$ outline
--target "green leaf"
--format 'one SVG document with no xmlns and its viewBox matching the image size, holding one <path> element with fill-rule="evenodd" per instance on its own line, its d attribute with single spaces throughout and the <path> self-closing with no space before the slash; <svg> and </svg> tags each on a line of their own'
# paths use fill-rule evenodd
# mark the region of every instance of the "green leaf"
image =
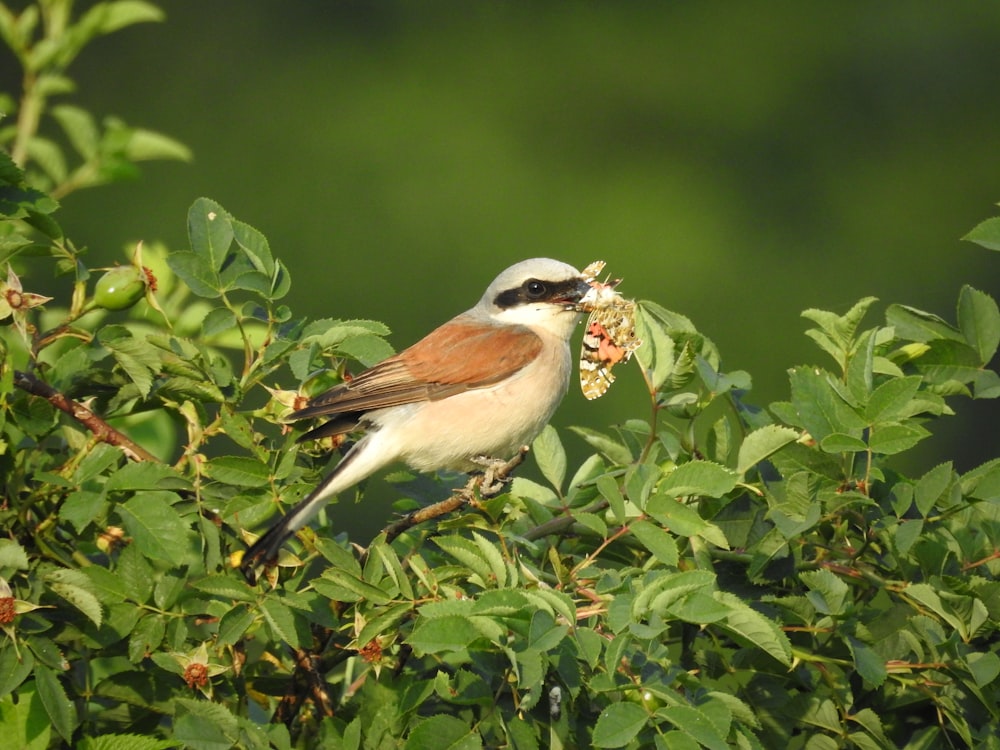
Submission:
<svg viewBox="0 0 1000 750">
<path fill-rule="evenodd" d="M 157 651 L 163 640 L 166 630 L 166 622 L 163 616 L 152 614 L 148 614 L 139 619 L 129 636 L 128 653 L 130 662 L 136 665 L 149 655 Z"/>
<path fill-rule="evenodd" d="M 775 623 L 752 608 L 735 595 L 722 591 L 716 591 L 714 595 L 718 600 L 730 607 L 732 611 L 725 621 L 717 624 L 727 630 L 738 639 L 760 649 L 785 665 L 790 665 L 792 653 L 788 638 Z"/>
<path fill-rule="evenodd" d="M 198 198 L 188 211 L 188 233 L 192 252 L 216 275 L 220 272 L 230 254 L 230 250 L 234 237 L 234 232 L 230 215 L 218 203 L 206 198 Z"/>
<path fill-rule="evenodd" d="M 353 601 L 366 600 L 374 604 L 380 605 L 389 603 L 392 599 L 386 592 L 357 576 L 337 568 L 327 568 L 320 578 L 314 579 L 313 586 L 323 595 L 338 601 Z"/>
<path fill-rule="evenodd" d="M 174 251 L 167 258 L 167 263 L 169 267 L 196 295 L 211 299 L 219 298 L 222 294 L 221 283 L 216 272 L 206 258 L 193 252 L 183 251 Z"/>
<path fill-rule="evenodd" d="M 688 496 L 721 497 L 732 490 L 738 482 L 739 476 L 730 469 L 714 462 L 699 460 L 693 460 L 678 466 L 664 478 L 658 490 L 661 494 L 677 497 Z"/>
<path fill-rule="evenodd" d="M 714 750 L 728 750 L 729 746 L 725 739 L 724 735 L 720 734 L 709 718 L 704 712 L 695 707 L 683 705 L 672 705 L 663 707 L 656 712 L 657 717 L 665 719 L 687 735 L 698 741 L 701 746 Z"/>
<path fill-rule="evenodd" d="M 860 432 L 866 425 L 864 421 L 833 387 L 826 372 L 800 366 L 790 371 L 792 402 L 802 424 L 815 440 L 820 441 L 829 434 L 841 433 L 860 437 Z"/>
<path fill-rule="evenodd" d="M 613 464 L 621 466 L 630 464 L 634 458 L 626 445 L 619 441 L 603 433 L 585 427 L 571 426 L 569 429 L 583 439 L 587 444 L 607 457 Z"/>
<path fill-rule="evenodd" d="M 905 411 L 916 394 L 922 381 L 921 376 L 909 376 L 889 380 L 877 387 L 871 395 L 865 409 L 865 419 L 871 424 L 876 424 L 880 422 L 897 418 Z"/>
<path fill-rule="evenodd" d="M 179 698 L 175 702 L 177 707 L 173 724 L 173 738 L 183 743 L 184 747 L 193 750 L 229 750 L 243 744 L 239 742 L 239 724 L 235 716 L 223 704 Z"/>
<path fill-rule="evenodd" d="M 147 129 L 137 128 L 131 128 L 127 142 L 124 149 L 125 155 L 130 161 L 167 160 L 173 160 L 189 162 L 193 157 L 189 148 L 179 141 L 164 134 Z"/>
<path fill-rule="evenodd" d="M 87 737 L 82 739 L 81 743 L 77 745 L 77 750 L 169 750 L 180 746 L 179 741 L 160 739 L 133 734 L 104 734 L 98 737 Z"/>
<path fill-rule="evenodd" d="M 472 573 L 479 584 L 488 588 L 494 588 L 502 584 L 497 581 L 494 566 L 495 560 L 489 560 L 481 545 L 462 537 L 454 535 L 435 537 L 434 542 L 439 548 L 457 560 Z"/>
<path fill-rule="evenodd" d="M 58 105 L 51 108 L 50 112 L 63 130 L 74 149 L 86 161 L 90 161 L 97 156 L 99 145 L 99 133 L 97 125 L 92 115 L 81 108 L 70 105 Z"/>
<path fill-rule="evenodd" d="M 605 474 L 597 478 L 595 483 L 597 488 L 601 495 L 608 503 L 616 522 L 620 524 L 625 522 L 626 516 L 626 511 L 625 500 L 620 487 L 618 480 L 610 475 Z"/>
<path fill-rule="evenodd" d="M 899 453 L 911 448 L 930 435 L 929 431 L 919 425 L 911 423 L 886 423 L 871 431 L 869 435 L 869 447 L 872 453 L 890 455 Z"/>
<path fill-rule="evenodd" d="M 34 672 L 37 691 L 43 705 L 53 726 L 59 734 L 67 743 L 71 743 L 73 733 L 79 722 L 75 707 L 68 697 L 55 672 L 41 664 L 36 664 Z"/>
<path fill-rule="evenodd" d="M 889 325 L 895 328 L 897 337 L 906 340 L 925 343 L 937 340 L 950 340 L 961 341 L 965 339 L 959 331 L 938 316 L 912 307 L 897 304 L 889 306 L 886 311 L 886 320 Z"/>
<path fill-rule="evenodd" d="M 943 499 L 948 501 L 955 478 L 952 462 L 946 462 L 935 467 L 924 474 L 915 484 L 913 500 L 918 511 L 925 518 L 930 515 L 935 505 Z"/>
<path fill-rule="evenodd" d="M 419 722 L 410 733 L 404 746 L 404 750 L 475 750 L 483 747 L 481 736 L 472 730 L 467 722 L 457 717 L 439 714 Z"/>
<path fill-rule="evenodd" d="M 836 432 L 825 435 L 819 442 L 819 446 L 822 451 L 829 453 L 862 452 L 868 450 L 868 444 L 860 438 L 842 433 Z"/>
<path fill-rule="evenodd" d="M 3 693 L 5 697 L 0 703 L 0 725 L 3 729 L 4 742 L 10 747 L 20 750 L 47 750 L 50 746 L 52 724 L 39 695 L 35 682 L 30 682 L 18 691 L 16 704 L 13 700 L 14 696 Z"/>
<path fill-rule="evenodd" d="M 649 719 L 647 712 L 639 705 L 629 702 L 620 702 L 611 704 L 602 710 L 595 724 L 592 741 L 593 747 L 610 748 L 619 748 L 624 747 L 632 741 L 644 727 Z"/>
<path fill-rule="evenodd" d="M 209 460 L 205 465 L 205 473 L 211 478 L 224 484 L 242 487 L 264 487 L 270 483 L 270 469 L 266 464 L 254 458 L 242 456 L 223 456 Z"/>
<path fill-rule="evenodd" d="M 161 560 L 180 566 L 186 562 L 192 534 L 189 524 L 181 518 L 169 501 L 178 499 L 174 493 L 159 491 L 137 492 L 131 500 L 115 508 L 126 530 L 146 556 L 153 559 Z"/>
<path fill-rule="evenodd" d="M 676 345 L 663 322 L 656 316 L 649 313 L 649 303 L 641 302 L 636 308 L 636 336 L 644 343 L 636 350 L 635 355 L 640 364 L 648 374 L 653 387 L 659 389 L 674 372 L 676 360 L 675 353 Z"/>
<path fill-rule="evenodd" d="M 542 431 L 535 439 L 532 444 L 532 453 L 544 477 L 560 494 L 565 478 L 567 462 L 566 453 L 561 441 L 555 428 L 547 424 Z"/>
<path fill-rule="evenodd" d="M 875 687 L 882 686 L 887 676 L 887 671 L 885 660 L 877 652 L 867 645 L 852 637 L 848 637 L 847 642 L 850 649 L 857 673 L 865 680 Z"/>
<path fill-rule="evenodd" d="M 993 217 L 983 221 L 975 227 L 961 239 L 968 241 L 973 242 L 987 249 L 994 250 L 1000 250 L 1000 217 Z"/>
<path fill-rule="evenodd" d="M 977 686 L 982 688 L 994 682 L 1000 674 L 1000 656 L 990 650 L 986 652 L 975 652 L 971 653 L 966 657 L 969 670 Z"/>
<path fill-rule="evenodd" d="M 995 300 L 989 295 L 966 285 L 960 292 L 957 315 L 959 327 L 966 341 L 979 355 L 980 364 L 986 365 L 993 357 L 1000 343 L 1000 311 Z"/>
<path fill-rule="evenodd" d="M 420 617 L 406 641 L 417 651 L 423 653 L 436 653 L 452 651 L 463 651 L 484 635 L 470 617 L 455 614 L 432 618 Z"/>
<path fill-rule="evenodd" d="M 299 641 L 292 610 L 282 602 L 273 596 L 269 596 L 260 602 L 260 611 L 278 639 L 286 643 L 293 648 L 299 648 Z"/>
<path fill-rule="evenodd" d="M 0 539 L 0 570 L 9 569 L 27 569 L 29 564 L 27 555 L 24 549 L 18 542 L 8 539 Z"/>
<path fill-rule="evenodd" d="M 101 605 L 93 590 L 93 585 L 89 577 L 81 571 L 66 569 L 58 569 L 45 574 L 45 580 L 48 586 L 52 591 L 68 601 L 78 609 L 99 628 L 102 623 L 102 610 Z"/>
<path fill-rule="evenodd" d="M 219 623 L 218 637 L 220 644 L 233 645 L 239 641 L 256 619 L 256 614 L 250 607 L 242 606 L 237 606 L 228 610 L 222 617 Z"/>
<path fill-rule="evenodd" d="M 672 567 L 678 565 L 679 555 L 676 540 L 666 529 L 644 520 L 637 520 L 632 523 L 629 528 L 631 532 L 647 550 L 651 552 L 655 558 L 665 565 Z"/>
<path fill-rule="evenodd" d="M 143 397 L 147 397 L 151 389 L 154 375 L 159 371 L 161 362 L 158 350 L 146 341 L 130 336 L 110 336 L 106 327 L 100 334 L 101 344 L 110 350 L 115 359 L 139 390 Z M 121 328 L 116 326 L 115 331 Z"/>
<path fill-rule="evenodd" d="M 825 569 L 814 571 L 804 571 L 799 574 L 799 578 L 810 589 L 806 596 L 809 601 L 819 613 L 827 615 L 843 615 L 849 600 L 850 589 L 847 584 L 830 571 Z"/>
<path fill-rule="evenodd" d="M 188 584 L 195 589 L 223 599 L 250 602 L 257 600 L 257 592 L 244 581 L 222 574 L 213 574 L 197 580 L 190 580 Z"/>
<path fill-rule="evenodd" d="M 766 425 L 748 434 L 740 446 L 737 462 L 737 472 L 742 478 L 752 468 L 788 444 L 797 440 L 800 435 L 797 431 L 789 427 L 774 425 Z"/>
<path fill-rule="evenodd" d="M 32 672 L 35 662 L 34 657 L 30 650 L 26 650 L 19 653 L 8 640 L 0 651 L 0 696 L 8 697 L 16 688 L 19 697 L 25 697 L 29 690 L 33 688 L 33 683 L 20 687 L 23 682 Z M 0 710 L 4 704 L 0 702 Z"/>
<path fill-rule="evenodd" d="M 670 496 L 658 493 L 648 501 L 646 511 L 674 534 L 684 537 L 700 536 L 715 545 L 727 549 L 729 545 L 725 535 L 719 527 L 703 518 L 695 507 L 685 504 Z"/>
</svg>

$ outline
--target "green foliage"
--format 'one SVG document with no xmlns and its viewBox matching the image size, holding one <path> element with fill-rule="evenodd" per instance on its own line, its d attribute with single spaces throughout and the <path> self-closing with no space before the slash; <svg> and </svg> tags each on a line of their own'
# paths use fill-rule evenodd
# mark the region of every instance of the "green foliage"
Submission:
<svg viewBox="0 0 1000 750">
<path fill-rule="evenodd" d="M 549 427 L 533 444 L 544 484 L 517 477 L 507 492 L 444 519 L 354 542 L 324 526 L 303 532 L 260 586 L 249 586 L 235 567 L 251 533 L 323 476 L 331 446 L 297 446 L 281 419 L 296 401 L 389 354 L 384 325 L 365 320 L 302 320 L 284 302 L 292 281 L 262 234 L 209 199 L 197 199 L 188 213 L 189 248 L 137 247 L 125 277 L 143 284 L 127 305 L 94 303 L 114 290 L 91 281 L 84 256 L 58 231 L 46 176 L 24 172 L 28 152 L 0 156 L 0 248 L 21 265 L 0 284 L 0 471 L 6 500 L 0 512 L 0 725 L 17 746 L 138 750 L 175 747 L 642 747 L 673 748 L 996 747 L 1000 744 L 1000 458 L 963 473 L 947 460 L 907 478 L 894 467 L 895 457 L 919 444 L 960 399 L 1000 396 L 999 376 L 987 367 L 1000 343 L 1000 313 L 993 298 L 968 286 L 959 292 L 955 322 L 902 305 L 887 306 L 883 322 L 871 324 L 875 299 L 865 298 L 845 313 L 807 309 L 808 333 L 829 364 L 791 367 L 788 400 L 761 409 L 748 400 L 749 374 L 723 371 L 719 350 L 686 318 L 649 301 L 639 305 L 637 363 L 649 390 L 649 414 L 606 430 L 574 429 L 594 454 L 571 467 L 560 435 Z M 1 5 L 4 38 L 35 73 L 72 60 L 85 39 L 155 15 L 144 2 L 101 3 L 72 25 L 55 1 L 46 3 L 48 54 L 27 43 L 38 23 L 29 8 L 16 18 Z M 49 267 L 73 274 L 69 289 L 54 300 L 27 291 Z M 451 491 L 445 480 L 399 485 L 402 497 L 444 499 Z M 990 246 L 989 227 L 972 237 Z"/>
</svg>

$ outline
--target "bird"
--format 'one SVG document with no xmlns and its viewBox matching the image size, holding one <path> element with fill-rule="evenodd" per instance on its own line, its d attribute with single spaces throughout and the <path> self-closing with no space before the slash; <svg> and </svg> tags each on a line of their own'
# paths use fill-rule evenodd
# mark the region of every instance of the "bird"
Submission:
<svg viewBox="0 0 1000 750">
<path fill-rule="evenodd" d="M 473 472 L 490 461 L 508 459 L 543 430 L 567 391 L 573 363 L 569 343 L 582 314 L 578 304 L 592 288 L 588 277 L 567 263 L 548 258 L 533 258 L 511 265 L 492 281 L 476 305 L 445 323 L 408 348 L 315 397 L 288 416 L 288 421 L 327 418 L 299 438 L 300 442 L 359 431 L 363 433 L 322 482 L 256 540 L 244 554 L 239 568 L 252 584 L 258 568 L 274 564 L 283 545 L 318 513 L 325 503 L 387 465 L 399 461 L 422 473 L 444 469 Z"/>
</svg>

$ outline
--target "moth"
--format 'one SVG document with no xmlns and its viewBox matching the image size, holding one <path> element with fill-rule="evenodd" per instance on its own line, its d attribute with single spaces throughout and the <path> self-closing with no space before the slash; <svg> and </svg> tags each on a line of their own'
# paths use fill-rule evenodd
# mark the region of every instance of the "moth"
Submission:
<svg viewBox="0 0 1000 750">
<path fill-rule="evenodd" d="M 626 362 L 641 344 L 635 333 L 635 303 L 622 297 L 615 289 L 621 279 L 600 282 L 595 279 L 606 264 L 602 261 L 596 261 L 586 267 L 582 272 L 592 288 L 581 304 L 581 308 L 590 314 L 586 324 L 580 355 L 580 383 L 583 394 L 589 401 L 603 396 L 615 379 L 612 368 L 619 363 Z"/>
</svg>

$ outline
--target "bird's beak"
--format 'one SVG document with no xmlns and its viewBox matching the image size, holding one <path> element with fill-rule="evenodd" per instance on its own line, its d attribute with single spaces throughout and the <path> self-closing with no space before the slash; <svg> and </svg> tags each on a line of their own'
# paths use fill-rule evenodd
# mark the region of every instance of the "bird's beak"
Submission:
<svg viewBox="0 0 1000 750">
<path fill-rule="evenodd" d="M 578 279 L 573 286 L 568 289 L 563 301 L 572 309 L 579 311 L 580 304 L 584 301 L 587 296 L 593 293 L 593 288 L 589 282 L 583 279 Z"/>
</svg>

